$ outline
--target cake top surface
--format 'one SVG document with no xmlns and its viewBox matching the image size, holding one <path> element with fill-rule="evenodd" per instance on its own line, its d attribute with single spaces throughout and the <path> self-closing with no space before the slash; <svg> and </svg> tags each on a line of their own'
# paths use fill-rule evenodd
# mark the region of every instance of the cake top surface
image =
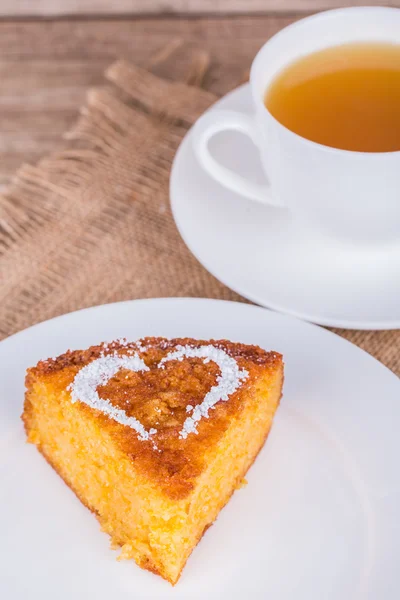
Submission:
<svg viewBox="0 0 400 600">
<path fill-rule="evenodd" d="M 267 352 L 256 346 L 237 344 L 224 340 L 199 341 L 190 339 L 145 338 L 136 342 L 128 342 L 123 339 L 101 344 L 82 351 L 69 351 L 59 357 L 42 361 L 28 372 L 28 384 L 31 379 L 45 381 L 58 391 L 69 395 L 71 410 L 82 411 L 98 422 L 109 433 L 126 456 L 152 474 L 178 497 L 184 496 L 204 468 L 204 458 L 209 448 L 220 439 L 232 419 L 238 417 L 243 409 L 248 391 L 261 373 L 275 370 L 281 363 L 281 356 L 274 352 Z"/>
</svg>

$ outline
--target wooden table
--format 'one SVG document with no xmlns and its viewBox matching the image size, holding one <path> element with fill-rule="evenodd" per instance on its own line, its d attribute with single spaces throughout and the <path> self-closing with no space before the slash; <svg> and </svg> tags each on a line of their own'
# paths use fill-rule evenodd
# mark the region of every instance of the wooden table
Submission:
<svg viewBox="0 0 400 600">
<path fill-rule="evenodd" d="M 52 20 L 0 20 L 0 185 L 3 189 L 20 163 L 35 161 L 45 154 L 57 148 L 62 135 L 73 122 L 89 88 L 102 82 L 103 71 L 115 58 L 123 57 L 142 66 L 172 39 L 177 38 L 187 42 L 187 60 L 190 60 L 191 49 L 203 49 L 209 53 L 211 62 L 205 83 L 206 87 L 219 94 L 223 94 L 243 81 L 253 58 L 260 46 L 274 33 L 295 19 L 296 15 L 279 16 L 184 17 L 67 18 Z"/>
</svg>

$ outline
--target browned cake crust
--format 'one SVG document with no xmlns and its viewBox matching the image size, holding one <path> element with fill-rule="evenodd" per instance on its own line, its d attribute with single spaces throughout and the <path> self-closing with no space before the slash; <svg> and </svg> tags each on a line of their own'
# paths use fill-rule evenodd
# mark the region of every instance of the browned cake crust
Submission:
<svg viewBox="0 0 400 600">
<path fill-rule="evenodd" d="M 187 338 L 169 340 L 164 338 L 146 338 L 134 343 L 127 343 L 122 340 L 108 344 L 101 344 L 82 351 L 69 351 L 59 357 L 42 361 L 27 371 L 26 386 L 29 391 L 36 380 L 48 382 L 55 391 L 65 392 L 79 370 L 100 356 L 117 353 L 121 355 L 137 350 L 150 370 L 146 372 L 121 371 L 105 385 L 98 388 L 99 395 L 110 400 L 114 406 L 124 410 L 127 415 L 137 418 L 148 429 L 157 428 L 157 453 L 151 440 L 139 440 L 136 431 L 118 423 L 101 412 L 79 402 L 73 407 L 97 420 L 107 431 L 121 451 L 135 463 L 135 468 L 139 470 L 168 497 L 178 500 L 187 497 L 194 488 L 197 480 L 207 466 L 205 459 L 209 447 L 216 444 L 224 434 L 232 420 L 240 417 L 243 406 L 242 397 L 261 373 L 273 373 L 282 366 L 282 356 L 275 352 L 268 352 L 258 347 L 224 341 L 199 341 Z M 249 375 L 245 382 L 226 402 L 219 401 L 212 412 L 212 418 L 201 420 L 198 425 L 198 434 L 183 439 L 178 435 L 187 416 L 186 407 L 189 403 L 194 407 L 202 402 L 205 395 L 216 382 L 219 371 L 217 365 L 211 362 L 206 365 L 199 359 L 167 362 L 162 370 L 158 368 L 160 360 L 178 346 L 190 346 L 197 347 L 210 344 L 225 351 L 228 355 L 236 359 L 240 368 L 246 369 Z M 28 393 L 26 397 L 23 418 L 27 432 L 30 420 L 31 406 Z"/>
</svg>

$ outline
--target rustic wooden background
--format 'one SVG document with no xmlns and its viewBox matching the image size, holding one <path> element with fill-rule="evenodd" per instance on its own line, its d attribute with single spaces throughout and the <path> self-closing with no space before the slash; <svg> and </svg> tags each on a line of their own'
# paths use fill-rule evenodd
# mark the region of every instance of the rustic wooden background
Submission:
<svg viewBox="0 0 400 600">
<path fill-rule="evenodd" d="M 193 50 L 203 49 L 210 54 L 210 65 L 205 83 L 207 88 L 221 95 L 243 80 L 256 52 L 266 39 L 297 17 L 287 16 L 189 18 L 183 17 L 139 18 L 135 17 L 115 18 L 73 18 L 37 20 L 0 20 L 0 188 L 8 183 L 12 174 L 22 162 L 33 162 L 58 147 L 62 134 L 73 124 L 89 87 L 102 83 L 104 69 L 117 58 L 122 57 L 143 66 L 173 38 L 183 40 L 187 45 L 187 63 Z M 185 53 L 179 52 L 179 59 L 184 61 Z M 174 65 L 175 69 L 182 71 L 183 65 Z"/>
</svg>

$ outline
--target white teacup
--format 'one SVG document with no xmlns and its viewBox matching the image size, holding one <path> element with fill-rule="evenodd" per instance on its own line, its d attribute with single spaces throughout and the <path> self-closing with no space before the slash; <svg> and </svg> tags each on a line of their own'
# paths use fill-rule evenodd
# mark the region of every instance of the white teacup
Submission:
<svg viewBox="0 0 400 600">
<path fill-rule="evenodd" d="M 301 20 L 287 27 L 271 38 L 259 51 L 252 64 L 250 82 L 255 109 L 253 118 L 235 111 L 212 111 L 202 116 L 194 127 L 194 149 L 203 168 L 222 185 L 253 200 L 277 207 L 287 207 L 296 221 L 313 230 L 344 241 L 372 243 L 400 241 L 400 152 L 367 153 L 342 150 L 324 146 L 306 139 L 292 132 L 279 123 L 268 111 L 264 104 L 265 92 L 277 73 L 295 59 L 327 47 L 354 42 L 388 42 L 400 44 L 400 8 L 360 7 L 328 11 Z M 224 130 L 234 130 L 247 134 L 259 149 L 264 170 L 269 183 L 265 185 L 256 184 L 218 163 L 208 150 L 208 142 L 213 135 Z"/>
</svg>

